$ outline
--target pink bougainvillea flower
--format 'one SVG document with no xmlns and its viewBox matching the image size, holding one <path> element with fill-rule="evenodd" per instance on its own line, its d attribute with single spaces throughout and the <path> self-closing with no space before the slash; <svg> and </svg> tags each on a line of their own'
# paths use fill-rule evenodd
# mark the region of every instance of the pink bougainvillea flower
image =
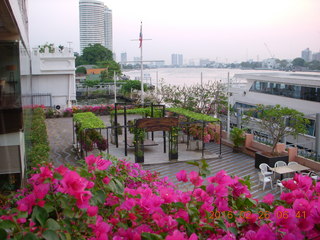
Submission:
<svg viewBox="0 0 320 240">
<path fill-rule="evenodd" d="M 221 185 L 221 184 L 217 186 L 216 186 L 214 190 L 215 196 L 220 197 L 227 197 L 228 195 L 228 189 L 225 185 Z"/>
<path fill-rule="evenodd" d="M 308 176 L 306 176 L 299 174 L 295 174 L 295 175 L 293 180 L 297 182 L 297 184 L 300 189 L 305 191 L 309 190 L 312 185 L 312 178 Z"/>
<path fill-rule="evenodd" d="M 24 198 L 18 201 L 17 202 L 17 206 L 18 204 L 17 209 L 20 211 L 28 211 L 28 213 L 29 215 L 32 211 L 33 206 L 35 206 L 36 202 L 36 196 L 32 193 L 28 195 Z"/>
<path fill-rule="evenodd" d="M 190 181 L 193 185 L 197 186 L 201 186 L 201 185 L 203 182 L 203 180 L 201 176 L 199 176 L 198 172 L 192 171 L 191 171 L 189 175 Z"/>
<path fill-rule="evenodd" d="M 18 218 L 17 221 L 19 224 L 22 224 L 26 222 L 26 218 Z"/>
<path fill-rule="evenodd" d="M 169 188 L 160 188 L 159 191 L 161 197 L 164 201 L 164 203 L 171 203 L 176 201 L 176 197 L 175 192 L 173 189 Z"/>
<path fill-rule="evenodd" d="M 97 168 L 100 170 L 104 170 L 108 169 L 109 166 L 112 165 L 112 162 L 108 160 L 100 159 L 96 161 Z"/>
<path fill-rule="evenodd" d="M 294 210 L 292 209 L 286 208 L 282 206 L 278 206 L 275 210 L 274 212 L 274 216 L 272 218 L 274 219 L 275 223 L 277 226 L 287 228 L 288 230 L 292 230 L 296 228 L 296 224 L 298 223 L 298 219 L 296 218 L 296 214 Z"/>
<path fill-rule="evenodd" d="M 208 178 L 207 181 L 210 183 L 214 183 L 226 185 L 230 185 L 233 181 L 231 177 L 227 175 L 227 173 L 223 170 L 220 171 L 214 176 Z"/>
<path fill-rule="evenodd" d="M 210 184 L 212 183 L 208 184 L 206 188 L 206 192 L 210 195 L 213 195 L 215 190 L 215 188 L 214 184 Z"/>
<path fill-rule="evenodd" d="M 63 179 L 60 181 L 62 186 L 61 187 L 62 192 L 67 193 L 74 196 L 75 195 L 79 192 L 82 192 L 87 187 L 88 181 L 87 179 L 80 177 L 80 176 L 77 172 L 73 171 L 69 171 L 68 173 L 64 175 Z"/>
<path fill-rule="evenodd" d="M 122 209 L 126 209 L 125 210 L 129 211 L 134 207 L 136 203 L 134 199 L 130 198 L 126 200 L 121 204 L 120 208 Z"/>
<path fill-rule="evenodd" d="M 290 179 L 286 181 L 282 181 L 283 186 L 292 191 L 297 189 L 298 187 L 297 183 L 292 179 Z"/>
<path fill-rule="evenodd" d="M 168 235 L 165 239 L 166 240 L 185 240 L 185 239 L 184 235 L 186 235 L 178 230 L 174 230 L 174 232 L 173 233 Z"/>
<path fill-rule="evenodd" d="M 93 230 L 94 233 L 97 239 L 98 240 L 107 240 L 108 238 L 108 233 L 111 231 L 112 227 L 108 223 L 104 222 L 102 217 L 98 215 L 96 223 L 94 224 L 89 225 Z"/>
<path fill-rule="evenodd" d="M 69 169 L 63 165 L 60 165 L 59 167 L 55 169 L 56 172 L 63 176 Z"/>
<path fill-rule="evenodd" d="M 262 201 L 267 204 L 271 205 L 273 203 L 274 199 L 274 195 L 270 193 L 268 193 L 268 194 L 264 196 Z"/>
<path fill-rule="evenodd" d="M 209 143 L 211 139 L 211 135 L 209 134 L 205 135 L 204 136 L 203 140 L 205 143 Z"/>
<path fill-rule="evenodd" d="M 85 158 L 85 162 L 86 162 L 88 166 L 93 166 L 96 162 L 98 160 L 102 157 L 98 156 L 100 157 L 96 157 L 96 156 L 92 154 L 93 155 L 90 155 L 86 157 Z"/>
<path fill-rule="evenodd" d="M 178 181 L 187 182 L 188 182 L 187 173 L 185 170 L 181 170 L 180 172 L 176 173 L 176 177 Z"/>
<path fill-rule="evenodd" d="M 310 215 L 315 223 L 320 223 L 320 206 L 319 202 L 315 202 L 314 204 L 313 202 L 313 206 L 310 212 Z"/>
<path fill-rule="evenodd" d="M 77 192 L 76 196 L 75 194 L 76 200 L 77 198 L 76 204 L 79 208 L 84 209 L 88 208 L 90 206 L 89 201 L 91 199 L 92 195 L 93 194 L 89 191 L 84 191 L 80 192 Z"/>
<path fill-rule="evenodd" d="M 109 184 L 110 180 L 111 179 L 107 176 L 105 177 L 104 177 L 102 181 L 106 184 Z"/>
<path fill-rule="evenodd" d="M 95 183 L 91 181 L 88 181 L 87 188 L 88 189 L 90 189 L 94 187 Z"/>
<path fill-rule="evenodd" d="M 261 226 L 257 232 L 256 237 L 255 239 L 260 240 L 276 240 L 277 238 L 275 234 L 270 227 L 266 224 L 265 224 Z"/>
<path fill-rule="evenodd" d="M 34 193 L 37 199 L 44 199 L 44 198 L 48 192 L 50 187 L 51 186 L 47 183 L 48 184 L 44 184 L 34 185 L 33 193 Z"/>
<path fill-rule="evenodd" d="M 96 215 L 97 215 L 98 211 L 99 210 L 97 206 L 90 206 L 87 208 L 87 212 L 88 216 L 92 217 Z"/>
<path fill-rule="evenodd" d="M 231 187 L 233 191 L 232 190 L 232 194 L 234 197 L 238 197 L 243 194 L 245 195 L 249 195 L 250 193 L 247 186 L 241 183 L 237 181 L 238 182 L 233 183 L 230 187 Z"/>
</svg>

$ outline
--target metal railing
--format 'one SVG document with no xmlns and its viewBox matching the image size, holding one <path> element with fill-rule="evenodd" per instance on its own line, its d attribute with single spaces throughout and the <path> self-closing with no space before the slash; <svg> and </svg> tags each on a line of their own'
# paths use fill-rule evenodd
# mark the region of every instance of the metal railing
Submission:
<svg viewBox="0 0 320 240">
<path fill-rule="evenodd" d="M 39 94 L 26 95 L 22 95 L 21 97 L 23 106 L 28 105 L 43 105 L 46 107 L 52 107 L 52 95 L 49 93 L 37 93 Z"/>
</svg>

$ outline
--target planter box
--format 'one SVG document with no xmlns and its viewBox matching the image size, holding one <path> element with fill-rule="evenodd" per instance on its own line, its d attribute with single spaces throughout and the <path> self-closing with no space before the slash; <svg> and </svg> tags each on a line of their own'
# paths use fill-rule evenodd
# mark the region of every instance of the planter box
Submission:
<svg viewBox="0 0 320 240">
<path fill-rule="evenodd" d="M 144 163 L 144 156 L 135 156 L 135 163 Z"/>
<path fill-rule="evenodd" d="M 269 165 L 270 167 L 274 167 L 275 163 L 278 161 L 283 161 L 287 163 L 288 163 L 288 155 L 285 153 L 279 156 L 269 156 L 265 154 L 262 152 L 256 152 L 255 155 L 255 168 L 259 169 L 259 165 L 262 163 L 265 163 Z"/>
<path fill-rule="evenodd" d="M 169 160 L 177 160 L 178 158 L 178 153 L 170 153 L 169 151 Z"/>
</svg>

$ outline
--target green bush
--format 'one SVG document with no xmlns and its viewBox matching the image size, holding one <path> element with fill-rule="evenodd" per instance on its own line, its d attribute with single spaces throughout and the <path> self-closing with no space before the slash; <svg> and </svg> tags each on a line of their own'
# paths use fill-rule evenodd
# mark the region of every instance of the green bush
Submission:
<svg viewBox="0 0 320 240">
<path fill-rule="evenodd" d="M 35 172 L 34 167 L 41 163 L 48 162 L 49 160 L 49 151 L 50 151 L 47 132 L 46 128 L 45 119 L 45 113 L 44 109 L 40 108 L 34 108 L 32 111 L 33 114 L 29 114 L 29 118 L 33 119 L 25 119 L 31 123 L 31 128 L 27 131 L 26 136 L 26 141 L 30 144 L 27 148 L 26 154 L 27 162 L 27 174 L 31 174 Z"/>
<path fill-rule="evenodd" d="M 233 141 L 234 145 L 234 147 L 238 147 L 236 148 L 243 146 L 245 142 L 245 134 L 244 130 L 236 127 L 234 128 L 230 131 L 231 140 Z"/>
</svg>

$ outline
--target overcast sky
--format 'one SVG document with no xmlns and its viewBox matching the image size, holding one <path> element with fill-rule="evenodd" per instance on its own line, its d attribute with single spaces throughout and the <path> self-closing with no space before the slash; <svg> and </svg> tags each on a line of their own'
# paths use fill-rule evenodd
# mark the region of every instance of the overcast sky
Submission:
<svg viewBox="0 0 320 240">
<path fill-rule="evenodd" d="M 314 52 L 320 52 L 320 0 L 179 0 L 163 0 L 159 1 L 149 0 L 102 0 L 113 11 L 113 50 L 120 62 L 120 52 L 127 52 L 128 60 L 140 55 L 138 42 L 130 41 L 139 37 L 140 21 L 143 21 L 143 36 L 153 40 L 144 42 L 143 51 L 145 60 L 165 60 L 167 64 L 171 63 L 171 53 L 182 53 L 186 62 L 191 59 L 207 58 L 224 62 L 244 61 L 248 59 L 261 60 L 273 56 L 282 59 L 290 59 L 300 56 L 303 49 L 309 48 Z M 72 42 L 73 49 L 79 52 L 79 0 L 28 0 L 29 8 L 29 23 L 30 43 L 31 47 L 35 47 L 46 42 L 68 46 L 68 42 Z"/>
</svg>

